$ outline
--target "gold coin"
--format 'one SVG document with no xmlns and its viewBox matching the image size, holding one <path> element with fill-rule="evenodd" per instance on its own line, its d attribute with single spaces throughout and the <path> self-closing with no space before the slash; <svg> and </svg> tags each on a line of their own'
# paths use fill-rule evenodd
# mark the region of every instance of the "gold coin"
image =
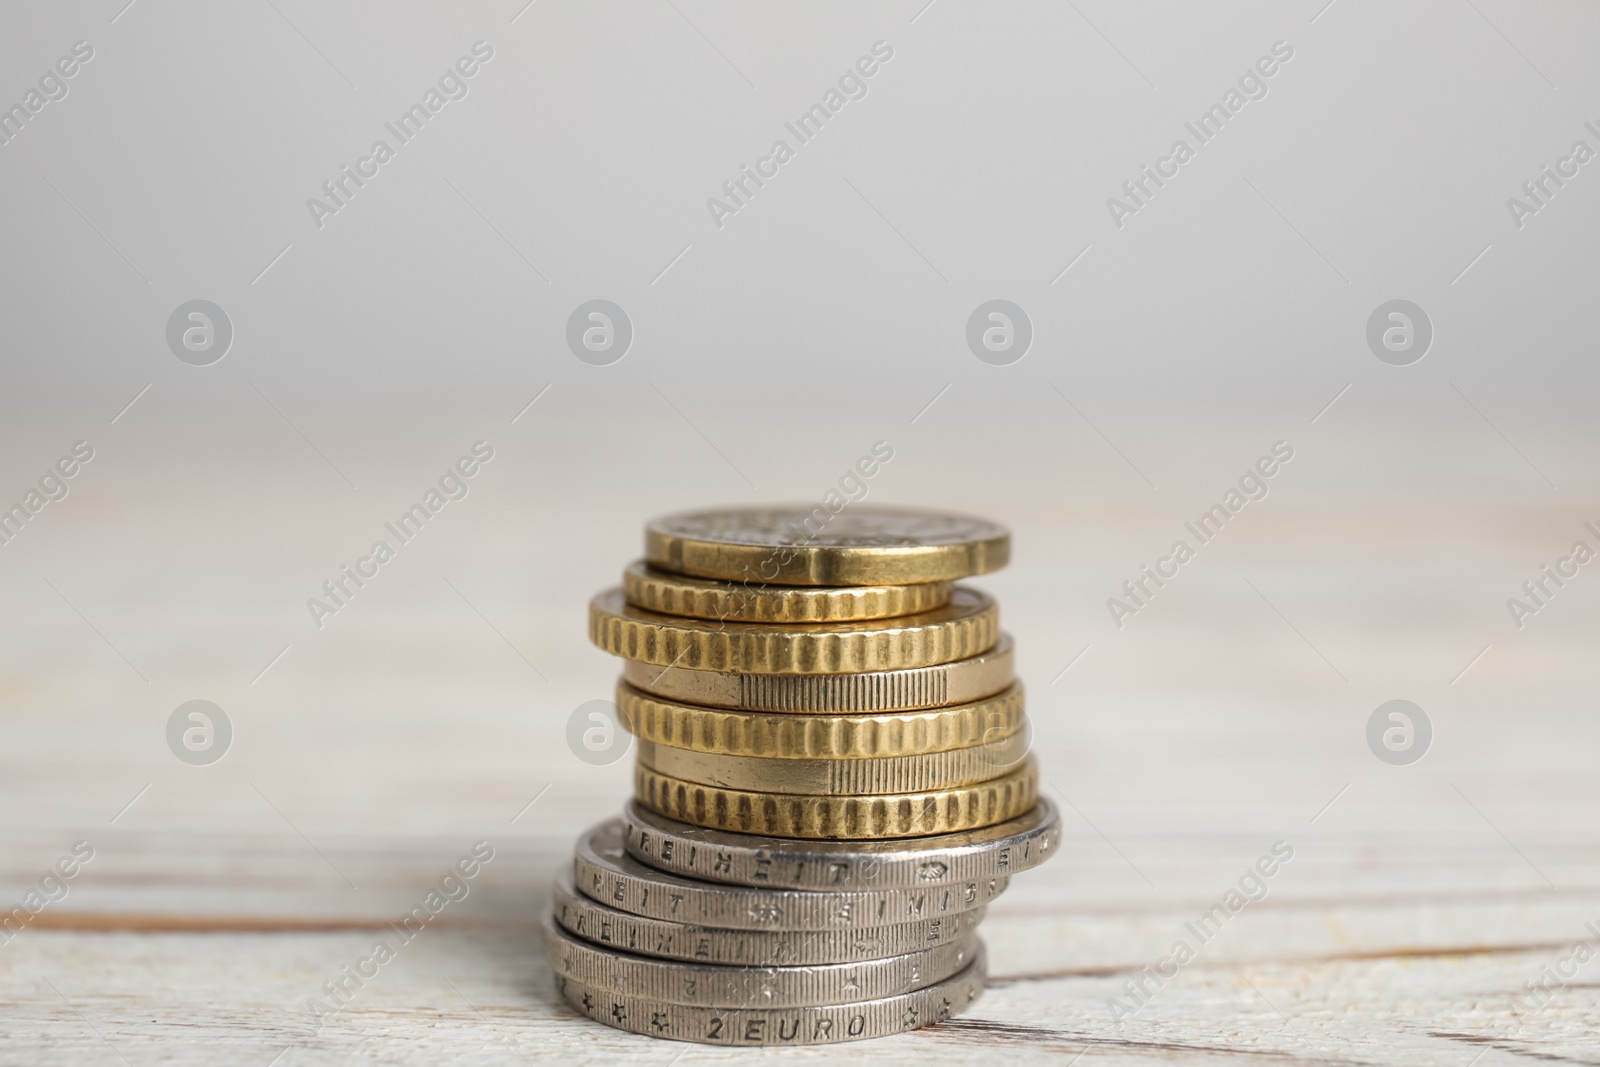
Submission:
<svg viewBox="0 0 1600 1067">
<path fill-rule="evenodd" d="M 904 584 L 960 579 L 997 570 L 1009 561 L 1009 531 L 987 520 L 947 513 L 847 503 L 838 511 L 802 505 L 720 509 L 681 513 L 653 520 L 645 526 L 646 559 L 651 564 L 673 572 L 708 578 L 809 586 Z"/>
<path fill-rule="evenodd" d="M 694 751 L 641 740 L 638 744 L 638 762 L 659 774 L 687 782 L 730 790 L 803 795 L 853 796 L 923 792 L 973 785 L 1005 775 L 1026 756 L 1031 738 L 1027 732 L 1017 732 L 1012 735 L 965 748 L 925 754 L 867 759 L 808 759 L 735 756 Z"/>
<path fill-rule="evenodd" d="M 992 647 L 998 636 L 998 606 L 988 595 L 967 587 L 957 587 L 948 605 L 930 612 L 895 619 L 819 624 L 724 623 L 660 615 L 625 604 L 620 588 L 602 593 L 590 602 L 590 636 L 593 643 L 611 654 L 662 666 L 769 674 L 833 674 L 928 666 L 974 656 Z"/>
<path fill-rule="evenodd" d="M 761 582 L 706 579 L 668 573 L 638 561 L 624 569 L 622 590 L 627 603 L 662 614 L 726 621 L 766 623 L 816 623 L 876 619 L 920 613 L 941 607 L 949 601 L 953 587 L 950 582 L 842 587 L 805 587 L 769 585 Z"/>
<path fill-rule="evenodd" d="M 899 757 L 954 750 L 1007 738 L 1019 732 L 1025 720 L 1023 689 L 1019 682 L 989 699 L 945 708 L 884 714 L 812 715 L 735 711 L 660 700 L 619 680 L 615 697 L 621 722 L 638 739 L 687 750 L 740 757 L 841 760 Z"/>
<path fill-rule="evenodd" d="M 927 709 L 972 702 L 1001 692 L 1014 680 L 1014 644 L 1009 634 L 1001 633 L 995 647 L 972 658 L 927 667 L 851 674 L 815 675 L 744 674 L 660 666 L 625 659 L 622 676 L 627 683 L 660 699 L 681 703 L 755 711 L 778 711 L 791 714 L 873 713 Z"/>
<path fill-rule="evenodd" d="M 1018 817 L 1030 809 L 1037 799 L 1037 769 L 1030 755 L 1020 768 L 1002 777 L 974 785 L 936 791 L 844 797 L 788 795 L 765 792 L 729 790 L 695 784 L 667 776 L 638 765 L 635 769 L 635 800 L 644 807 L 672 819 L 712 829 L 779 837 L 817 839 L 884 839 L 940 834 L 981 828 Z"/>
</svg>

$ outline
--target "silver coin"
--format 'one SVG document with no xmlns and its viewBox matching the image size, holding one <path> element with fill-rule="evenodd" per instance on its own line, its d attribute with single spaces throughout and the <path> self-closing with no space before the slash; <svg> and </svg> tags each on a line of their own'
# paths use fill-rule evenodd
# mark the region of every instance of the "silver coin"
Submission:
<svg viewBox="0 0 1600 1067">
<path fill-rule="evenodd" d="M 873 672 L 820 675 L 743 674 L 660 666 L 624 659 L 623 678 L 631 685 L 667 700 L 744 710 L 823 713 L 880 712 L 922 709 L 974 702 L 1003 691 L 1014 682 L 1014 645 L 1011 637 L 1003 632 L 994 648 L 978 656 L 934 666 Z"/>
<path fill-rule="evenodd" d="M 920 989 L 955 975 L 971 961 L 976 942 L 975 934 L 953 943 L 874 961 L 762 967 L 748 967 L 682 962 L 643 957 L 594 945 L 565 931 L 547 914 L 544 920 L 547 955 L 557 975 L 615 994 L 685 1005 L 725 1008 L 779 1008 L 836 1005 L 882 998 Z"/>
<path fill-rule="evenodd" d="M 619 1029 L 660 1038 L 717 1045 L 768 1046 L 824 1044 L 886 1036 L 945 1021 L 965 1009 L 981 995 L 986 977 L 986 960 L 980 941 L 971 964 L 956 976 L 914 992 L 839 1006 L 819 1007 L 726 1009 L 682 1006 L 658 1000 L 616 994 L 557 975 L 556 987 L 569 1004 L 588 1017 Z"/>
<path fill-rule="evenodd" d="M 570 871 L 561 871 L 552 889 L 552 908 L 555 919 L 566 930 L 590 942 L 648 956 L 712 964 L 756 966 L 827 964 L 878 959 L 959 941 L 975 930 L 987 912 L 982 907 L 958 914 L 878 928 L 845 930 L 777 931 L 732 930 L 685 924 L 630 914 L 594 901 L 575 890 Z"/>
<path fill-rule="evenodd" d="M 656 815 L 632 800 L 625 806 L 622 820 L 625 847 L 630 855 L 652 867 L 700 880 L 744 886 L 807 890 L 957 885 L 1007 876 L 1039 866 L 1059 849 L 1061 829 L 1058 809 L 1043 796 L 1026 816 L 980 830 L 898 840 L 839 842 L 782 839 L 704 829 Z"/>
<path fill-rule="evenodd" d="M 861 890 L 803 890 L 733 886 L 683 878 L 639 862 L 625 852 L 622 820 L 614 819 L 598 825 L 579 838 L 574 854 L 574 878 L 577 888 L 591 898 L 636 915 L 731 929 L 801 930 L 875 927 L 915 921 L 962 912 L 991 902 L 1005 889 L 1009 879 L 1001 876 L 940 885 Z"/>
</svg>

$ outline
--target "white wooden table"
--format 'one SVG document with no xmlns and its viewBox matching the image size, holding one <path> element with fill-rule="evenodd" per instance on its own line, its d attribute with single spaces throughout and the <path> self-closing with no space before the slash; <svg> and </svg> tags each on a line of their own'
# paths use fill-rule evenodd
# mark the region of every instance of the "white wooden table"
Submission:
<svg viewBox="0 0 1600 1067">
<path fill-rule="evenodd" d="M 1123 569 L 1116 543 L 1162 523 L 1104 493 L 1091 527 L 1002 471 L 975 507 L 1012 522 L 1019 547 L 1014 567 L 987 580 L 1017 638 L 1045 777 L 1065 812 L 1066 848 L 1053 864 L 1018 878 L 984 925 L 994 980 L 970 1014 L 945 1026 L 858 1046 L 766 1052 L 671 1045 L 622 1034 L 578 1018 L 555 998 L 534 920 L 579 828 L 613 813 L 628 791 L 627 761 L 592 769 L 565 750 L 565 718 L 582 701 L 606 695 L 615 666 L 584 642 L 583 604 L 635 550 L 638 522 L 660 502 L 630 503 L 601 486 L 606 504 L 553 515 L 520 488 L 567 432 L 552 424 L 508 440 L 465 504 L 320 632 L 299 614 L 318 577 L 373 524 L 367 510 L 323 519 L 248 498 L 221 512 L 207 536 L 182 542 L 207 503 L 179 495 L 164 513 L 113 491 L 70 499 L 53 532 L 7 560 L 8 619 L 0 871 L 12 902 L 79 839 L 95 848 L 68 891 L 0 949 L 0 1063 L 610 1063 L 720 1063 L 766 1054 L 811 1062 L 960 1063 L 1004 1057 L 1016 1063 L 1387 1063 L 1493 1067 L 1522 1060 L 1600 1063 L 1593 965 L 1531 1015 L 1522 989 L 1600 920 L 1600 853 L 1594 828 L 1593 599 L 1580 587 L 1534 641 L 1497 628 L 1500 597 L 1549 537 L 1497 530 L 1471 551 L 1489 563 L 1471 571 L 1367 537 L 1371 527 L 1283 493 L 1122 632 L 1100 614 Z M 463 902 L 453 904 L 323 1026 L 305 1006 L 478 839 L 496 850 Z M 1161 957 L 1278 840 L 1294 848 L 1261 901 L 1244 908 L 1136 1013 L 1115 1020 L 1107 1002 Z M 1380 764 L 1362 740 L 1370 709 L 1396 695 L 1424 704 L 1437 730 L 1433 752 L 1409 768 Z M 236 729 L 231 752 L 212 767 L 187 767 L 167 751 L 162 731 L 172 708 L 200 696 L 224 706 Z M 197 460 L 199 483 L 269 484 L 272 464 L 251 475 L 247 453 Z M 1494 531 L 1492 507 L 1461 504 L 1433 512 L 1418 528 Z M 939 469 L 906 465 L 900 499 L 937 498 Z M 132 441 L 116 460 L 134 470 L 169 463 Z M 414 463 L 367 474 L 405 494 Z M 244 539 L 255 569 L 227 566 L 229 538 Z M 284 528 L 245 533 L 276 513 Z M 1451 685 L 1482 645 L 1494 647 Z"/>
</svg>

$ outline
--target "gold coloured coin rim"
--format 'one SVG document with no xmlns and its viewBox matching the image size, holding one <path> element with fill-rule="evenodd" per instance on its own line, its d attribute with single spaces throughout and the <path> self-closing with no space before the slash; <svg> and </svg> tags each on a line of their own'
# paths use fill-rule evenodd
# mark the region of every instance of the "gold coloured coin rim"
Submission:
<svg viewBox="0 0 1600 1067">
<path fill-rule="evenodd" d="M 732 709 L 660 698 L 619 678 L 614 692 L 619 721 L 633 737 L 668 747 L 720 756 L 782 760 L 848 760 L 898 758 L 954 751 L 983 743 L 965 739 L 967 731 L 958 725 L 947 728 L 940 722 L 967 719 L 993 742 L 1023 730 L 1026 720 L 1024 687 L 1019 680 L 992 696 L 959 704 L 881 712 L 810 714 Z M 996 719 L 1004 724 L 1003 732 L 989 734 Z M 765 746 L 748 743 L 758 736 L 768 742 Z"/>
<path fill-rule="evenodd" d="M 1014 682 L 1015 641 L 1003 629 L 992 648 L 969 657 L 941 664 L 850 674 L 820 675 L 753 673 L 659 665 L 637 660 L 625 660 L 622 679 L 636 689 L 662 701 L 735 711 L 804 715 L 888 714 L 948 707 L 988 699 Z M 828 703 L 813 698 L 811 691 L 819 684 L 840 688 L 859 687 L 886 702 L 887 706 L 845 702 Z M 945 699 L 930 699 L 920 690 L 931 687 L 941 690 Z M 965 699 L 950 700 L 947 695 L 952 690 L 966 690 Z M 768 691 L 766 698 L 751 703 L 752 692 Z M 972 685 L 973 676 L 985 681 L 983 685 Z M 944 675 L 940 685 L 934 685 L 935 675 Z M 893 699 L 884 694 L 900 694 Z"/>
<path fill-rule="evenodd" d="M 607 653 L 659 665 L 693 667 L 712 661 L 709 669 L 726 672 L 791 675 L 864 673 L 936 665 L 975 657 L 994 648 L 1000 639 L 999 604 L 988 594 L 971 586 L 957 586 L 948 605 L 923 613 L 887 619 L 808 624 L 721 623 L 649 612 L 627 603 L 619 586 L 603 591 L 589 602 L 590 641 Z M 955 647 L 968 631 L 980 647 Z"/>
<path fill-rule="evenodd" d="M 662 615 L 720 621 L 770 624 L 851 622 L 894 618 L 932 611 L 950 602 L 954 581 L 836 587 L 780 585 L 695 577 L 662 570 L 641 559 L 624 567 L 622 588 L 625 601 L 638 608 Z"/>
<path fill-rule="evenodd" d="M 880 508 L 880 512 L 960 518 L 988 528 L 989 535 L 966 540 L 913 545 L 838 545 L 749 543 L 671 532 L 662 525 L 689 516 L 744 510 L 790 510 L 806 514 L 806 508 L 795 505 L 758 509 L 710 509 L 672 514 L 649 521 L 645 528 L 645 558 L 653 565 L 672 572 L 705 578 L 766 581 L 785 585 L 828 586 L 903 584 L 963 579 L 998 570 L 1009 562 L 1010 532 L 994 522 L 963 514 L 916 509 Z"/>
<path fill-rule="evenodd" d="M 1006 775 L 973 785 L 916 793 L 839 796 L 789 795 L 703 786 L 666 776 L 636 764 L 634 800 L 647 809 L 672 820 L 712 829 L 777 837 L 830 840 L 878 840 L 939 835 L 986 828 L 1024 815 L 1037 802 L 1038 769 L 1031 753 L 1019 768 Z M 1010 786 L 1015 794 L 1009 806 L 1002 806 L 979 821 L 959 820 L 957 825 L 947 824 L 951 802 L 959 802 L 964 810 L 974 807 L 985 791 L 992 793 Z M 702 816 L 712 821 L 697 821 L 692 810 L 661 810 L 648 783 L 651 778 L 678 795 L 705 794 L 705 807 L 718 816 Z M 882 824 L 893 819 L 893 827 L 862 835 L 839 832 L 873 820 Z M 751 825 L 737 825 L 739 812 L 749 813 Z M 789 818 L 779 817 L 788 808 Z"/>
<path fill-rule="evenodd" d="M 641 739 L 636 746 L 638 762 L 658 775 L 708 787 L 744 792 L 844 797 L 886 795 L 899 791 L 873 783 L 900 776 L 915 777 L 936 773 L 948 779 L 927 788 L 945 790 L 980 785 L 1018 769 L 1027 754 L 1029 738 L 1018 731 L 989 743 L 928 753 L 865 759 L 772 758 L 708 753 Z"/>
</svg>

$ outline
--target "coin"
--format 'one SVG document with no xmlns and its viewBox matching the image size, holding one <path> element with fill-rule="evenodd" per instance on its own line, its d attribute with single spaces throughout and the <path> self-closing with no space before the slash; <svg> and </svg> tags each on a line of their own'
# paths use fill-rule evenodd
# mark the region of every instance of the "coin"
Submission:
<svg viewBox="0 0 1600 1067">
<path fill-rule="evenodd" d="M 622 676 L 627 683 L 664 700 L 751 711 L 778 711 L 794 714 L 819 714 L 900 711 L 969 703 L 998 693 L 1014 682 L 1014 644 L 1009 634 L 1001 633 L 994 648 L 973 657 L 928 667 L 833 675 L 746 674 L 686 668 L 679 664 L 666 667 L 625 659 Z"/>
<path fill-rule="evenodd" d="M 619 1029 L 661 1038 L 719 1045 L 777 1046 L 831 1043 L 890 1035 L 948 1020 L 980 997 L 987 974 L 985 953 L 980 940 L 971 965 L 953 977 L 913 992 L 841 1006 L 778 1009 L 689 1007 L 638 997 L 620 995 L 557 975 L 556 988 L 568 1003 L 586 1016 Z"/>
<path fill-rule="evenodd" d="M 806 715 L 736 711 L 661 700 L 621 682 L 615 691 L 619 720 L 638 739 L 700 752 L 784 759 L 855 759 L 893 757 L 954 750 L 1013 736 L 1023 727 L 1025 718 L 1022 686 L 1018 683 L 986 700 L 939 709 L 882 714 Z"/>
<path fill-rule="evenodd" d="M 763 930 L 735 930 L 674 922 L 631 914 L 592 900 L 575 889 L 571 870 L 559 871 L 552 892 L 552 909 L 558 923 L 568 931 L 591 942 L 650 956 L 707 963 L 757 966 L 825 964 L 876 959 L 958 941 L 975 929 L 987 913 L 984 907 L 915 922 L 860 929 L 822 929 L 803 931 Z"/>
<path fill-rule="evenodd" d="M 768 623 L 817 623 L 877 619 L 919 613 L 939 608 L 949 601 L 953 582 L 841 587 L 778 586 L 757 582 L 706 579 L 674 574 L 648 566 L 644 561 L 637 561 L 624 569 L 622 590 L 627 603 L 656 613 L 725 621 Z"/>
<path fill-rule="evenodd" d="M 932 887 L 810 891 L 761 889 L 700 882 L 647 866 L 625 853 L 621 820 L 613 819 L 592 828 L 576 844 L 574 860 L 574 883 L 581 892 L 598 901 L 631 913 L 678 922 L 734 929 L 798 930 L 879 927 L 963 912 L 988 903 L 1006 889 L 1007 879 L 1003 877 Z"/>
<path fill-rule="evenodd" d="M 705 753 L 641 740 L 638 745 L 638 763 L 662 775 L 692 783 L 730 790 L 788 794 L 843 796 L 923 792 L 977 784 L 1006 774 L 1028 753 L 1031 736 L 1024 731 L 991 742 L 948 751 L 886 758 L 838 759 L 770 758 Z"/>
<path fill-rule="evenodd" d="M 591 987 L 607 989 L 611 993 L 685 1005 L 727 1008 L 778 1008 L 845 1004 L 900 994 L 944 980 L 963 969 L 971 961 L 976 935 L 948 944 L 872 961 L 766 967 L 743 967 L 662 960 L 594 945 L 565 932 L 548 914 L 543 919 L 546 953 L 556 973 Z"/>
<path fill-rule="evenodd" d="M 648 522 L 644 533 L 647 562 L 673 572 L 707 578 L 798 585 L 835 586 L 920 583 L 964 578 L 1000 569 L 1009 560 L 1009 532 L 993 522 L 961 515 L 872 505 L 847 505 L 837 512 L 799 505 L 708 510 L 671 515 Z"/>
<path fill-rule="evenodd" d="M 1037 795 L 1037 769 L 1030 756 L 1019 769 L 999 778 L 978 784 L 937 791 L 842 797 L 789 795 L 760 791 L 725 790 L 672 778 L 638 765 L 635 769 L 635 799 L 643 806 L 668 817 L 713 829 L 791 838 L 876 839 L 933 835 L 980 828 L 1016 818 L 1034 805 Z"/>
<path fill-rule="evenodd" d="M 998 607 L 988 595 L 967 587 L 956 587 L 949 604 L 929 612 L 892 619 L 820 624 L 723 623 L 662 615 L 627 605 L 620 589 L 611 589 L 590 601 L 590 640 L 611 654 L 659 665 L 723 671 L 780 674 L 826 674 L 888 670 L 950 662 L 986 652 L 998 639 Z"/>
<path fill-rule="evenodd" d="M 655 814 L 634 801 L 624 807 L 624 844 L 629 853 L 646 864 L 691 878 L 742 885 L 810 889 L 928 885 L 972 881 L 1016 874 L 1042 864 L 1059 847 L 1061 828 L 1058 808 L 1041 796 L 1032 810 L 1021 817 L 979 830 L 902 840 L 852 842 L 848 846 L 826 842 L 790 840 L 704 829 Z"/>
</svg>

